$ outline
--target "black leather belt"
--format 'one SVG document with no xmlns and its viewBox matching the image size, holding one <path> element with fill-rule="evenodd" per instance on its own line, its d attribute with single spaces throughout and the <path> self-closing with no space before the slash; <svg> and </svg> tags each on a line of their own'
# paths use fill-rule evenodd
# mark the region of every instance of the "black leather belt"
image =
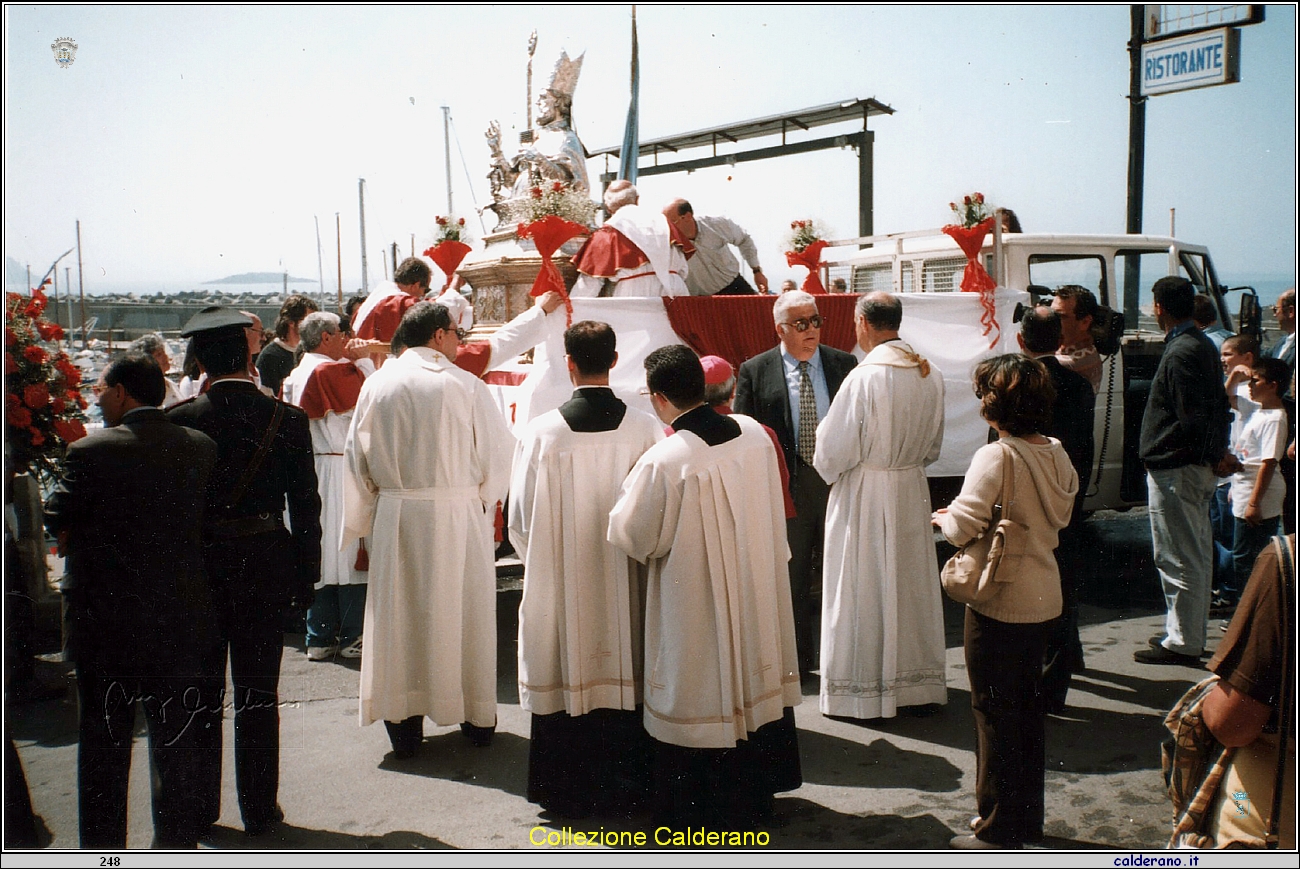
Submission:
<svg viewBox="0 0 1300 869">
<path fill-rule="evenodd" d="M 205 530 L 205 538 L 209 540 L 224 540 L 244 537 L 277 531 L 284 528 L 283 516 L 279 513 L 264 513 L 256 515 L 215 521 L 209 524 Z"/>
</svg>

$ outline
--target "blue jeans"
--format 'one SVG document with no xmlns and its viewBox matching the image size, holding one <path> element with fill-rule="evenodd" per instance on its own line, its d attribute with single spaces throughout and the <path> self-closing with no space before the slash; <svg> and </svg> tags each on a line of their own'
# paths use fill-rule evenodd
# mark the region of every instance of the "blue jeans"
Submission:
<svg viewBox="0 0 1300 869">
<path fill-rule="evenodd" d="M 1180 654 L 1199 656 L 1204 650 L 1209 609 L 1213 562 L 1213 540 L 1208 508 L 1216 487 L 1216 477 L 1207 465 L 1194 465 L 1173 469 L 1148 469 L 1149 514 L 1152 532 L 1155 565 L 1159 573 L 1167 607 L 1164 647 Z"/>
<path fill-rule="evenodd" d="M 328 647 L 336 644 L 345 647 L 362 636 L 367 585 L 363 584 L 325 585 L 316 590 L 313 602 L 307 613 L 307 647 Z"/>
<path fill-rule="evenodd" d="M 1253 570 L 1255 560 L 1279 530 L 1280 516 L 1263 520 L 1260 524 L 1252 526 L 1243 519 L 1234 517 L 1234 537 L 1232 554 L 1234 581 L 1232 586 L 1225 589 L 1225 596 L 1233 603 L 1237 602 Z"/>
</svg>

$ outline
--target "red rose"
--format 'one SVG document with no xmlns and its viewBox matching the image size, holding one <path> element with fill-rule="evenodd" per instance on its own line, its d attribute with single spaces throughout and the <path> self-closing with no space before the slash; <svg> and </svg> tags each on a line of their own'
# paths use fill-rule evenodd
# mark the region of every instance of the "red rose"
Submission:
<svg viewBox="0 0 1300 869">
<path fill-rule="evenodd" d="M 21 401 L 15 393 L 11 392 L 6 394 L 6 406 L 9 411 L 13 411 L 17 408 L 21 407 Z"/>
<path fill-rule="evenodd" d="M 564 184 L 559 181 L 555 181 L 552 185 L 552 191 L 558 193 L 564 191 Z"/>
<path fill-rule="evenodd" d="M 542 188 L 536 186 L 531 188 L 531 193 L 533 198 L 541 199 L 543 193 Z"/>
<path fill-rule="evenodd" d="M 461 217 L 458 221 L 458 225 L 463 226 L 465 225 L 465 219 Z"/>
<path fill-rule="evenodd" d="M 48 386 L 42 383 L 28 385 L 24 387 L 23 394 L 24 401 L 27 406 L 34 410 L 39 410 L 47 406 L 50 401 L 50 395 Z"/>
<path fill-rule="evenodd" d="M 39 446 L 43 444 L 45 440 L 45 438 L 43 434 L 33 426 L 29 426 L 28 430 L 30 437 L 31 444 L 34 446 Z"/>
<path fill-rule="evenodd" d="M 982 193 L 976 192 L 974 195 L 974 199 L 976 203 L 980 204 L 984 204 L 984 197 Z"/>
<path fill-rule="evenodd" d="M 10 407 L 8 410 L 8 424 L 19 429 L 29 427 L 31 423 L 31 414 L 25 407 Z"/>
<path fill-rule="evenodd" d="M 5 329 L 5 343 L 6 347 L 15 345 L 18 341 L 17 336 L 10 327 L 6 326 Z"/>
<path fill-rule="evenodd" d="M 51 399 L 51 409 L 55 414 L 60 415 L 64 413 L 66 409 L 66 401 L 61 397 L 55 397 Z"/>
<path fill-rule="evenodd" d="M 37 322 L 36 327 L 43 341 L 54 341 L 62 339 L 64 335 L 62 327 L 55 323 L 42 320 Z"/>
<path fill-rule="evenodd" d="M 447 219 L 443 217 L 439 216 L 435 218 L 435 219 L 438 226 L 447 226 Z"/>
<path fill-rule="evenodd" d="M 78 393 L 77 402 L 81 410 L 85 410 L 88 408 L 88 404 L 85 398 Z"/>
<path fill-rule="evenodd" d="M 963 202 L 964 205 L 969 206 L 972 204 L 972 200 L 970 196 L 965 196 Z"/>
<path fill-rule="evenodd" d="M 74 386 L 80 383 L 82 377 L 80 369 L 73 363 L 68 358 L 65 354 L 59 353 L 54 362 L 54 367 L 62 374 L 66 384 L 69 386 Z"/>
<path fill-rule="evenodd" d="M 48 359 L 48 355 L 41 347 L 34 345 L 30 345 L 24 349 L 23 354 L 25 359 L 29 362 L 35 365 L 41 365 Z"/>
<path fill-rule="evenodd" d="M 7 375 L 12 375 L 18 373 L 19 367 L 14 357 L 10 354 L 6 354 L 5 371 Z"/>
<path fill-rule="evenodd" d="M 83 424 L 78 420 L 70 420 L 56 419 L 53 424 L 56 434 L 66 443 L 71 443 L 81 438 L 86 436 L 86 430 Z"/>
</svg>

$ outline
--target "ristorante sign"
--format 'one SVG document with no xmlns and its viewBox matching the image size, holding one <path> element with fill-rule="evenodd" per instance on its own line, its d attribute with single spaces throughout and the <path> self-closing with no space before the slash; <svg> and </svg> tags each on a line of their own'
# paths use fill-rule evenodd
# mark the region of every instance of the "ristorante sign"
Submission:
<svg viewBox="0 0 1300 869">
<path fill-rule="evenodd" d="M 1240 30 L 1236 28 L 1222 28 L 1146 43 L 1142 47 L 1142 94 L 1146 96 L 1238 82 L 1239 78 Z"/>
</svg>

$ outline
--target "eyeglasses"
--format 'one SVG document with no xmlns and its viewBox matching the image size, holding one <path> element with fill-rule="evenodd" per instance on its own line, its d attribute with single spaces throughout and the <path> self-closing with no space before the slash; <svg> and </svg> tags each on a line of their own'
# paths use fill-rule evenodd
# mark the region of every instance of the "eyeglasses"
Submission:
<svg viewBox="0 0 1300 869">
<path fill-rule="evenodd" d="M 1267 379 L 1262 377 L 1256 376 L 1251 376 L 1248 381 L 1249 385 L 1256 385 L 1262 383 L 1272 383 L 1273 381 Z"/>
<path fill-rule="evenodd" d="M 820 329 L 824 321 L 820 315 L 816 314 L 807 319 L 801 318 L 791 322 L 783 323 L 780 325 L 791 327 L 800 333 L 806 332 L 809 328 Z"/>
<path fill-rule="evenodd" d="M 468 335 L 468 331 L 462 328 L 457 328 L 453 329 L 449 328 L 444 328 L 439 331 L 450 332 L 454 332 L 460 344 L 464 344 Z"/>
<path fill-rule="evenodd" d="M 648 397 L 652 395 L 652 391 L 647 387 L 644 387 L 638 390 L 638 395 L 644 397 Z"/>
</svg>

